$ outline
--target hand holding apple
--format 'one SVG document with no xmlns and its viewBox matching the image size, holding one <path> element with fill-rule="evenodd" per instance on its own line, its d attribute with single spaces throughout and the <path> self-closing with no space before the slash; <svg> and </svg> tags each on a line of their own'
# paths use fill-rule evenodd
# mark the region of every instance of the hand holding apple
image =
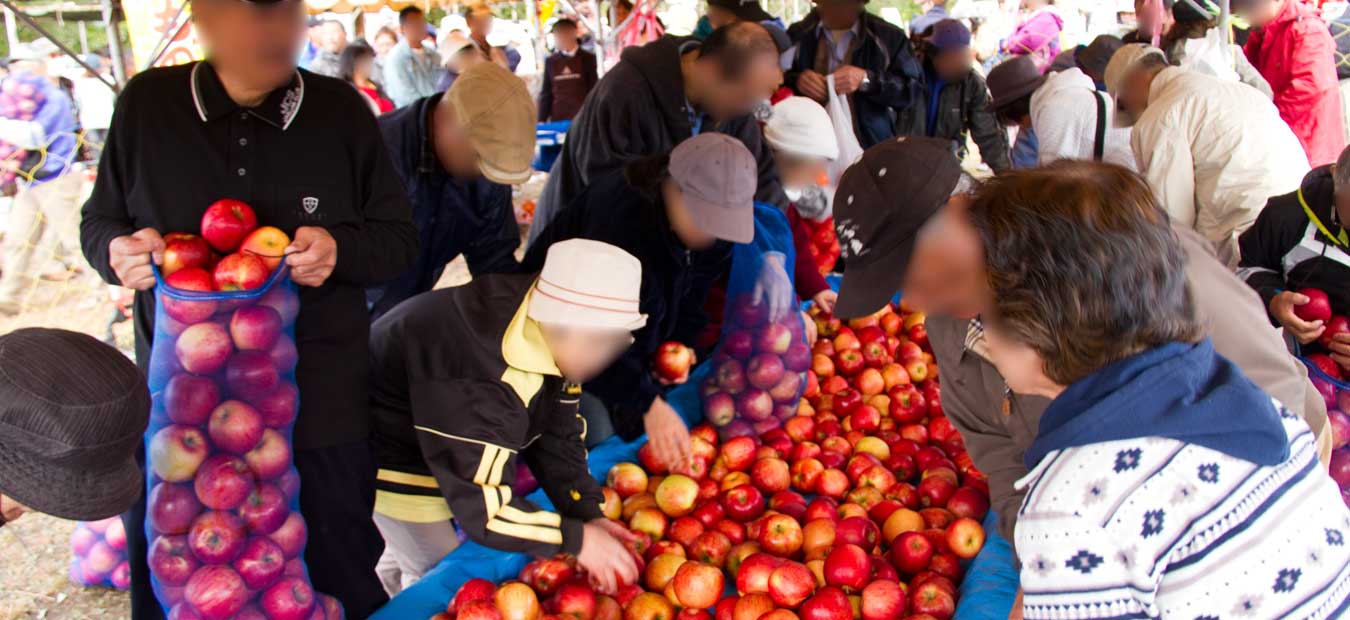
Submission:
<svg viewBox="0 0 1350 620">
<path fill-rule="evenodd" d="M 162 263 L 165 243 L 158 231 L 151 228 L 144 228 L 132 234 L 114 238 L 109 242 L 109 263 L 122 286 L 136 290 L 147 290 L 156 285 L 152 265 Z"/>
<path fill-rule="evenodd" d="M 319 227 L 301 227 L 296 230 L 294 241 L 285 249 L 286 260 L 291 269 L 291 279 L 299 285 L 314 287 L 321 286 L 332 273 L 336 265 L 338 248 L 335 240 L 326 229 Z"/>
<path fill-rule="evenodd" d="M 635 536 L 616 522 L 601 518 L 584 524 L 582 546 L 577 558 L 578 565 L 590 575 L 592 582 L 601 593 L 613 595 L 622 586 L 632 583 L 638 579 L 638 568 L 634 557 L 628 550 L 624 543 L 637 541 Z"/>
<path fill-rule="evenodd" d="M 1299 309 L 1312 301 L 1310 297 L 1299 292 L 1289 291 L 1284 291 L 1275 295 L 1270 301 L 1269 310 L 1272 317 L 1289 331 L 1300 343 L 1305 344 L 1317 339 L 1325 329 L 1323 320 L 1306 321 L 1299 316 Z"/>
</svg>

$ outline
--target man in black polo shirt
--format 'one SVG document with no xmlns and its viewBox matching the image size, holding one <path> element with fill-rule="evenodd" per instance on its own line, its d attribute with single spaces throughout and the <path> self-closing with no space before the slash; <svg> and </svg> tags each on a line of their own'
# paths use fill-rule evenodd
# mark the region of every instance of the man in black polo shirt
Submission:
<svg viewBox="0 0 1350 620">
<path fill-rule="evenodd" d="M 85 256 L 107 281 L 136 289 L 137 359 L 146 363 L 153 331 L 152 263 L 164 248 L 161 233 L 198 230 L 203 209 L 220 198 L 237 198 L 254 206 L 262 223 L 281 227 L 295 239 L 287 253 L 294 280 L 301 285 L 301 312 L 295 331 L 301 357 L 297 375 L 302 400 L 294 437 L 294 461 L 302 479 L 300 504 L 310 532 L 306 558 L 315 589 L 339 597 L 351 618 L 366 618 L 386 598 L 373 570 L 383 546 L 372 520 L 375 465 L 369 445 L 370 423 L 367 405 L 368 323 L 363 288 L 392 278 L 410 265 L 418 246 L 409 208 L 375 122 L 357 92 L 344 82 L 295 69 L 305 26 L 305 7 L 297 0 L 197 0 L 193 19 L 209 53 L 207 62 L 147 71 L 129 83 L 115 112 L 94 192 L 83 212 L 81 239 Z M 161 612 L 149 589 L 143 545 L 143 502 L 127 516 L 133 565 L 133 619 L 159 618 Z"/>
</svg>

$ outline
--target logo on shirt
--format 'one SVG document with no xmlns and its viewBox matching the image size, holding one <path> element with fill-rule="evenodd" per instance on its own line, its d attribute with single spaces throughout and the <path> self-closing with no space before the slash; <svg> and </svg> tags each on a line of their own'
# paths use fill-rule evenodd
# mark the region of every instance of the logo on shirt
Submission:
<svg viewBox="0 0 1350 620">
<path fill-rule="evenodd" d="M 306 214 L 314 214 L 319 205 L 319 199 L 311 196 L 311 197 L 302 197 L 302 207 Z"/>
</svg>

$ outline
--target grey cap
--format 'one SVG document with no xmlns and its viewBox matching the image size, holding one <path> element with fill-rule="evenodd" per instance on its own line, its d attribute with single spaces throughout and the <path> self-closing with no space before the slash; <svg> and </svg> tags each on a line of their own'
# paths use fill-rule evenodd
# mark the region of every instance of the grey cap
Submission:
<svg viewBox="0 0 1350 620">
<path fill-rule="evenodd" d="M 720 239 L 738 243 L 748 243 L 754 238 L 753 203 L 758 181 L 758 171 L 755 158 L 740 141 L 723 134 L 710 132 L 700 134 L 681 143 L 671 152 L 669 170 L 671 176 L 682 190 L 685 204 L 697 225 L 706 232 Z"/>
</svg>

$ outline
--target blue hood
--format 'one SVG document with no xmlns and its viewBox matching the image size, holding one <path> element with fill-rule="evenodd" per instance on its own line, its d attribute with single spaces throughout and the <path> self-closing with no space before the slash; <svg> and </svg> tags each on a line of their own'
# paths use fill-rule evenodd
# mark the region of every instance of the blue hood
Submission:
<svg viewBox="0 0 1350 620">
<path fill-rule="evenodd" d="M 1024 457 L 1028 469 L 1034 468 L 1050 451 L 1102 442 L 1156 436 L 1201 446 L 1260 465 L 1272 467 L 1288 457 L 1288 440 L 1278 413 L 1269 396 L 1244 376 L 1234 364 L 1216 353 L 1208 339 L 1196 344 L 1172 343 L 1120 360 L 1071 385 L 1049 404 L 1040 421 L 1038 436 Z"/>
</svg>

